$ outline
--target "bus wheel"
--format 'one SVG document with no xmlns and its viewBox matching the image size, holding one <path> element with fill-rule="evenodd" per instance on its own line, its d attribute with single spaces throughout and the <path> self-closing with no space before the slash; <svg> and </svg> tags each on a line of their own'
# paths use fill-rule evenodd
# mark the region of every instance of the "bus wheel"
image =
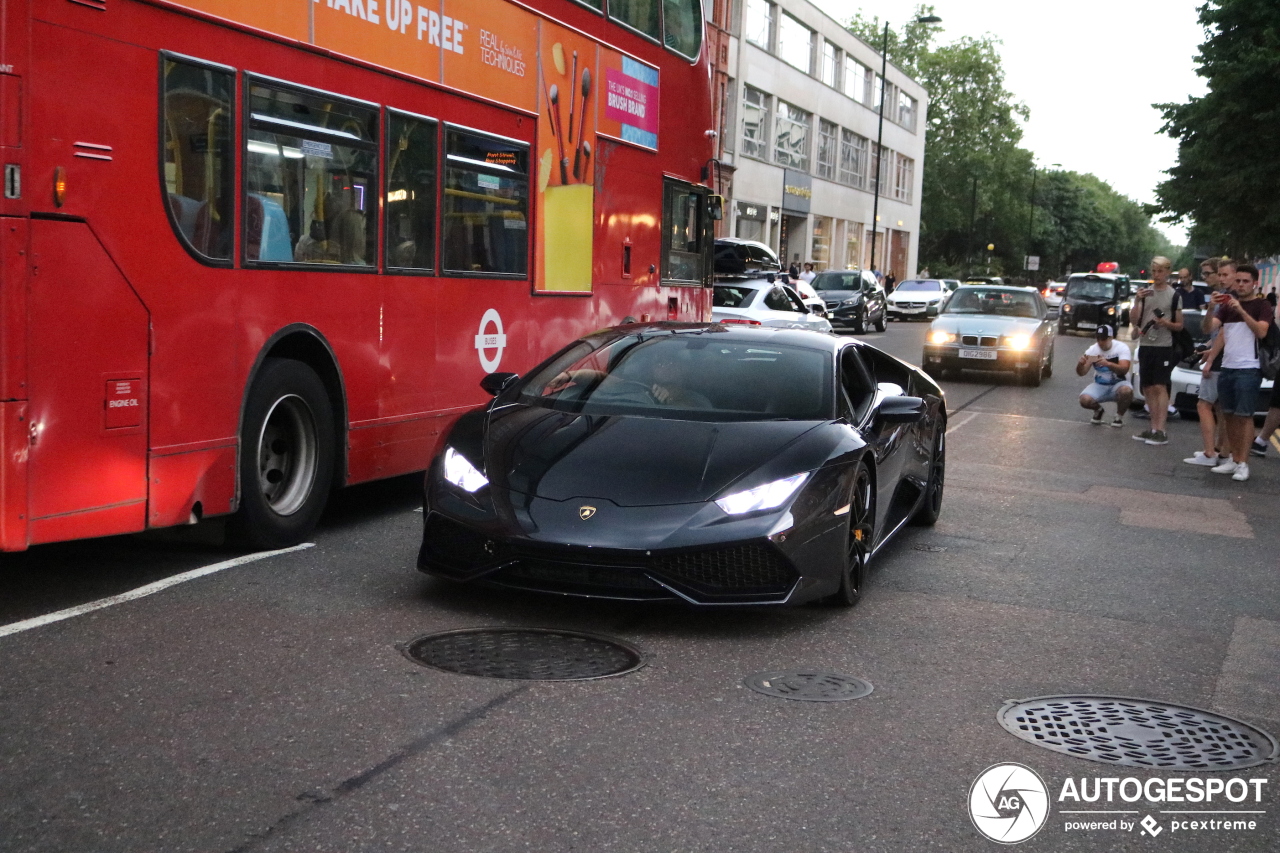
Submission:
<svg viewBox="0 0 1280 853">
<path fill-rule="evenodd" d="M 326 389 L 316 373 L 304 363 L 292 359 L 274 358 L 266 360 L 250 391 L 246 404 L 239 452 L 240 507 L 232 522 L 231 531 L 238 542 L 255 548 L 272 549 L 296 545 L 313 532 L 326 503 L 333 479 L 335 447 L 332 407 Z"/>
</svg>

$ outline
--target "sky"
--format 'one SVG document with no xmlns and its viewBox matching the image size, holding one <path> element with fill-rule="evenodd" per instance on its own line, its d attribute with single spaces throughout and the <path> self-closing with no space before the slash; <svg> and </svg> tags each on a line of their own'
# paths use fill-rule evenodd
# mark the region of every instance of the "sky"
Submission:
<svg viewBox="0 0 1280 853">
<path fill-rule="evenodd" d="M 944 43 L 965 36 L 979 37 L 988 33 L 1000 40 L 1006 88 L 1030 109 L 1021 145 L 1034 153 L 1039 166 L 1095 174 L 1122 194 L 1142 203 L 1155 202 L 1155 188 L 1177 159 L 1177 141 L 1158 132 L 1163 119 L 1152 103 L 1181 102 L 1205 92 L 1204 80 L 1195 74 L 1195 57 L 1205 34 L 1196 17 L 1201 0 L 1077 0 L 1071 3 L 1052 4 L 1023 0 L 930 0 L 943 21 L 937 39 Z M 865 17 L 879 17 L 897 27 L 914 16 L 918 0 L 812 0 L 829 15 L 842 23 L 860 10 Z M 1186 244 L 1186 229 L 1156 222 L 1175 244 Z"/>
</svg>

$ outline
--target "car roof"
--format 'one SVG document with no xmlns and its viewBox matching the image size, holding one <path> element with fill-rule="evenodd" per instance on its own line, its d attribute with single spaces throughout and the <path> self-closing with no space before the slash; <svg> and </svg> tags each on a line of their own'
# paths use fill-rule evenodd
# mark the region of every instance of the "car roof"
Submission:
<svg viewBox="0 0 1280 853">
<path fill-rule="evenodd" d="M 710 333 L 722 336 L 718 340 L 783 344 L 823 351 L 834 351 L 846 344 L 862 344 L 853 338 L 838 338 L 832 335 L 808 330 L 761 326 L 748 326 L 735 324 L 707 323 L 664 322 L 628 324 L 605 329 L 584 337 L 589 338 L 604 337 L 608 338 L 621 337 L 645 332 L 687 334 Z"/>
<path fill-rule="evenodd" d="M 1023 286 L 1003 284 L 990 284 L 982 282 L 967 282 L 962 284 L 957 291 L 973 289 L 993 290 L 1019 293 L 1040 292 L 1029 286 Z"/>
<path fill-rule="evenodd" d="M 790 283 L 786 280 L 785 276 L 777 276 L 773 282 L 761 277 L 751 276 L 747 276 L 740 278 L 718 278 L 713 283 L 713 287 L 744 287 L 752 289 L 758 289 L 778 285 L 790 287 Z"/>
</svg>

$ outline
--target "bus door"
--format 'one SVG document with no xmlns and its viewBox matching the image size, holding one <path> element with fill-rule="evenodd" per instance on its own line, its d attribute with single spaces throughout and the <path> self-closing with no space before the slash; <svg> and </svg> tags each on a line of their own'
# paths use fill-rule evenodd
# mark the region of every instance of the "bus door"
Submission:
<svg viewBox="0 0 1280 853">
<path fill-rule="evenodd" d="M 28 511 L 30 544 L 140 530 L 145 527 L 147 485 L 148 313 L 85 222 L 33 218 L 31 222 L 31 260 L 28 317 L 29 448 Z"/>
</svg>

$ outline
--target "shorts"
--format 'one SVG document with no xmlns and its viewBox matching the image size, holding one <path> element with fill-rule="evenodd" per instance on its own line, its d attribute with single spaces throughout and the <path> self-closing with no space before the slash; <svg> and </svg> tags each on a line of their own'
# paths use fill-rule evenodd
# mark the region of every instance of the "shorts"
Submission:
<svg viewBox="0 0 1280 853">
<path fill-rule="evenodd" d="M 1218 400 L 1224 414 L 1233 414 L 1237 416 L 1251 416 L 1256 412 L 1262 379 L 1260 370 L 1256 368 L 1239 369 L 1223 368 L 1219 375 L 1218 389 L 1219 395 Z"/>
<path fill-rule="evenodd" d="M 1198 400 L 1211 404 L 1218 402 L 1218 381 L 1219 373 L 1213 370 L 1208 377 L 1201 377 L 1198 393 Z"/>
<path fill-rule="evenodd" d="M 1115 401 L 1118 391 L 1123 388 L 1133 389 L 1131 383 L 1127 380 L 1123 380 L 1110 385 L 1103 385 L 1095 382 L 1086 387 L 1081 393 L 1082 396 L 1088 396 L 1099 404 Z"/>
<path fill-rule="evenodd" d="M 1168 389 L 1171 385 L 1171 376 L 1175 363 L 1175 356 L 1173 347 L 1153 347 L 1144 345 L 1139 348 L 1140 381 L 1143 389 L 1163 384 Z"/>
</svg>

